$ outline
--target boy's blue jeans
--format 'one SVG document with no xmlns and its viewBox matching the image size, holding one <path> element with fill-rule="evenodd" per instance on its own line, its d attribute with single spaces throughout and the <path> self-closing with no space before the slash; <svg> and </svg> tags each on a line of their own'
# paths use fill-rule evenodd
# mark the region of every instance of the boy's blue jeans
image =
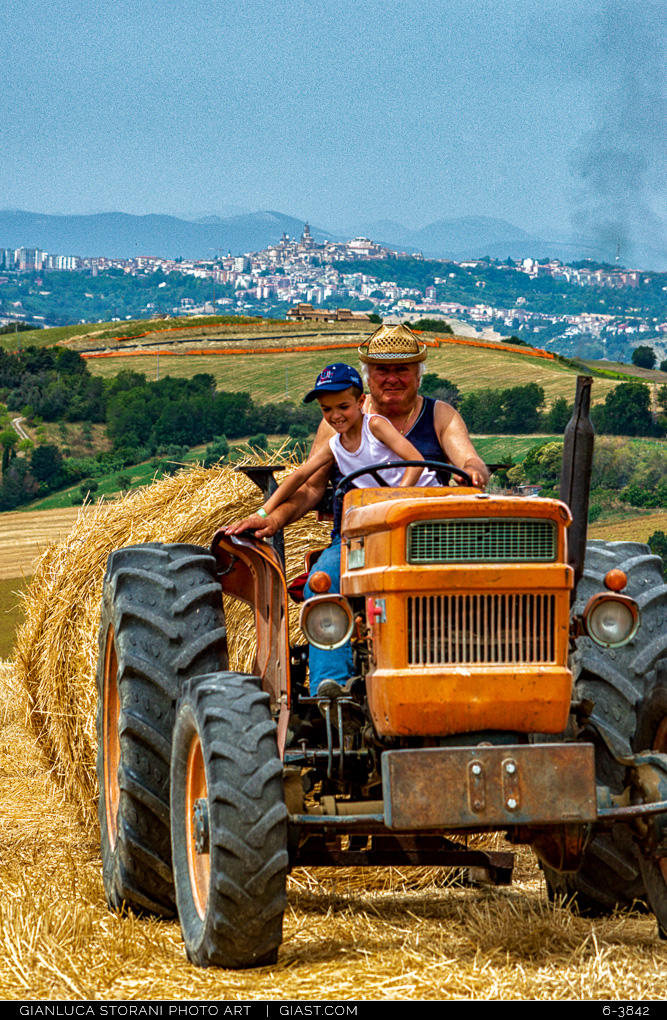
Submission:
<svg viewBox="0 0 667 1020">
<path fill-rule="evenodd" d="M 329 651 L 318 649 L 310 645 L 309 653 L 310 696 L 314 696 L 320 683 L 325 679 L 332 679 L 343 685 L 354 673 L 354 668 L 351 644 L 348 642 L 339 648 Z M 323 570 L 331 577 L 332 582 L 330 590 L 332 594 L 340 594 L 341 550 L 341 539 L 340 535 L 333 539 L 332 544 L 322 552 L 312 571 Z M 307 582 L 304 588 L 304 597 L 309 598 L 315 595 Z"/>
</svg>

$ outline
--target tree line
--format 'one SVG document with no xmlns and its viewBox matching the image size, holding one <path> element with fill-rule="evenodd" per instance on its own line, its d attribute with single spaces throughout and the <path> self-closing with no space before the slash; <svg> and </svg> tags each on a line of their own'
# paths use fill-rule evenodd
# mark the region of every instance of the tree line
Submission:
<svg viewBox="0 0 667 1020">
<path fill-rule="evenodd" d="M 620 503 L 639 508 L 655 508 L 667 505 L 667 450 L 656 444 L 639 445 L 624 438 L 600 435 L 596 440 L 590 482 L 590 497 L 589 520 L 594 521 L 606 510 Z M 530 484 L 539 485 L 541 496 L 558 496 L 562 464 L 563 442 L 550 440 L 531 449 L 523 461 L 494 474 L 494 483 L 506 486 Z"/>
<path fill-rule="evenodd" d="M 125 369 L 109 380 L 91 375 L 86 361 L 69 348 L 28 347 L 19 354 L 0 349 L 0 399 L 9 409 L 34 422 L 84 422 L 104 424 L 112 449 L 93 457 L 67 457 L 55 443 L 24 447 L 19 458 L 20 440 L 8 422 L 0 423 L 0 443 L 2 447 L 2 481 L 0 485 L 0 510 L 11 509 L 42 494 L 146 460 L 171 456 L 176 452 L 207 443 L 229 448 L 229 441 L 251 435 L 259 448 L 265 447 L 267 433 L 289 434 L 295 451 L 303 454 L 309 433 L 315 431 L 321 417 L 317 405 L 287 402 L 256 405 L 249 393 L 218 391 L 214 375 L 202 372 L 190 378 L 170 378 L 148 382 L 144 374 Z M 544 389 L 537 383 L 462 393 L 456 383 L 431 372 L 422 377 L 422 392 L 457 406 L 471 433 L 519 435 L 545 431 L 562 434 L 573 408 L 562 396 L 546 409 Z M 598 434 L 632 436 L 663 436 L 667 430 L 667 386 L 659 387 L 657 415 L 652 412 L 650 389 L 642 382 L 619 383 L 591 413 Z"/>
<path fill-rule="evenodd" d="M 573 404 L 559 396 L 547 410 L 544 389 L 535 383 L 500 389 L 490 388 L 471 392 L 462 396 L 456 404 L 470 432 L 480 434 L 497 434 L 518 435 L 546 431 L 558 434 L 563 432 L 572 414 Z M 597 433 L 603 435 L 662 437 L 667 433 L 667 384 L 658 388 L 656 412 L 652 411 L 650 387 L 643 382 L 620 383 L 607 393 L 604 402 L 591 408 L 591 419 Z"/>
<path fill-rule="evenodd" d="M 84 359 L 67 348 L 28 348 L 18 354 L 8 354 L 0 348 L 0 398 L 10 410 L 33 422 L 81 422 L 104 423 L 112 449 L 92 457 L 66 457 L 57 444 L 21 444 L 6 415 L 0 433 L 3 472 L 0 487 L 0 511 L 7 510 L 87 477 L 92 478 L 147 460 L 172 455 L 195 446 L 256 434 L 287 433 L 299 438 L 301 431 L 314 431 L 320 419 L 319 408 L 289 402 L 255 405 L 249 393 L 217 391 L 214 376 L 204 372 L 187 379 L 167 377 L 148 382 L 144 374 L 126 369 L 110 380 L 92 376 Z"/>
</svg>

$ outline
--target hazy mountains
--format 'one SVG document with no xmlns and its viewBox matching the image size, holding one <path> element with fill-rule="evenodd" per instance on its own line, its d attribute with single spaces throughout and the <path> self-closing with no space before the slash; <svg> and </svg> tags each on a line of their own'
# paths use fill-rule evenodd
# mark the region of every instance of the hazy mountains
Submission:
<svg viewBox="0 0 667 1020">
<path fill-rule="evenodd" d="M 509 256 L 516 258 L 530 256 L 538 258 L 545 257 L 552 252 L 543 252 L 545 242 L 503 220 L 487 217 L 468 216 L 439 220 L 418 230 L 410 230 L 397 223 L 385 220 L 363 225 L 363 233 L 384 245 L 398 247 L 411 252 L 421 252 L 425 257 L 461 259 L 489 256 L 503 259 Z"/>
<path fill-rule="evenodd" d="M 55 254 L 130 258 L 140 255 L 154 255 L 168 258 L 209 259 L 230 252 L 235 255 L 260 250 L 279 241 L 284 231 L 292 238 L 301 237 L 303 221 L 278 212 L 265 211 L 227 216 L 209 215 L 194 221 L 158 214 L 141 216 L 113 212 L 87 215 L 50 215 L 12 210 L 0 211 L 0 248 L 35 247 Z M 537 237 L 499 218 L 468 216 L 439 220 L 416 231 L 389 220 L 358 224 L 354 230 L 333 232 L 311 225 L 312 236 L 320 242 L 326 239 L 343 241 L 359 235 L 368 237 L 385 246 L 408 252 L 420 252 L 426 257 L 460 260 L 489 256 L 500 259 L 529 257 L 538 258 L 557 257 L 567 262 L 586 257 L 613 262 L 615 252 L 593 247 L 582 238 L 560 237 Z M 655 257 L 636 250 L 622 253 L 622 261 L 662 269 Z"/>
<path fill-rule="evenodd" d="M 449 258 L 456 261 L 487 256 L 500 260 L 530 257 L 537 259 L 558 258 L 566 263 L 587 258 L 602 262 L 614 263 L 616 255 L 616 240 L 591 238 L 565 231 L 550 231 L 542 236 L 531 234 L 501 219 L 488 217 L 468 216 L 440 220 L 413 232 L 399 224 L 385 220 L 362 224 L 361 233 L 389 247 L 399 247 L 409 252 L 418 251 L 428 258 Z M 667 267 L 667 250 L 661 251 L 642 244 L 632 244 L 626 241 L 620 253 L 620 262 L 627 266 L 664 271 Z"/>
<path fill-rule="evenodd" d="M 302 235 L 303 221 L 278 213 L 260 212 L 222 218 L 208 216 L 202 221 L 192 222 L 165 215 L 138 216 L 122 213 L 106 213 L 87 215 L 48 215 L 13 210 L 0 212 L 0 248 L 36 247 L 51 253 L 89 257 L 129 258 L 151 255 L 168 258 L 209 259 L 223 255 L 262 250 L 269 244 L 277 242 L 285 231 L 292 237 Z M 313 236 L 320 240 L 319 232 L 313 230 Z"/>
</svg>

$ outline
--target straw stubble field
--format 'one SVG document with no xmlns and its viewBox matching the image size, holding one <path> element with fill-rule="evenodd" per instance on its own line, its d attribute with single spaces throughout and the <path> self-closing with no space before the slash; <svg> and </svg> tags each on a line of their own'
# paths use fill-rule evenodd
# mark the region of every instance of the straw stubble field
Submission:
<svg viewBox="0 0 667 1020">
<path fill-rule="evenodd" d="M 315 377 L 328 362 L 345 361 L 357 356 L 354 345 L 347 349 L 292 353 L 249 354 L 238 348 L 233 358 L 202 354 L 195 356 L 180 352 L 170 357 L 162 357 L 158 367 L 156 354 L 147 353 L 125 359 L 113 358 L 88 361 L 88 367 L 93 374 L 111 378 L 122 368 L 144 373 L 149 380 L 155 379 L 158 368 L 161 376 L 188 377 L 203 372 L 212 374 L 220 390 L 249 392 L 257 403 L 284 400 L 286 396 L 295 401 L 310 388 Z M 428 370 L 455 382 L 464 393 L 490 388 L 502 388 L 536 382 L 544 389 L 547 407 L 563 395 L 570 403 L 574 397 L 576 373 L 556 362 L 545 361 L 501 350 L 476 349 L 452 344 L 429 351 Z M 603 402 L 607 393 L 619 384 L 614 380 L 596 379 L 592 394 L 593 403 Z"/>
<path fill-rule="evenodd" d="M 541 875 L 529 853 L 519 851 L 514 886 L 504 889 L 466 889 L 452 883 L 452 873 L 439 869 L 297 869 L 290 878 L 284 942 L 277 966 L 249 972 L 195 969 L 187 962 L 177 924 L 115 916 L 107 911 L 102 890 L 95 799 L 94 673 L 99 595 L 106 556 L 115 545 L 152 540 L 205 543 L 218 523 L 237 518 L 258 502 L 248 481 L 226 470 L 194 470 L 135 493 L 121 502 L 82 513 L 64 542 L 44 552 L 25 600 L 26 622 L 19 637 L 17 662 L 5 665 L 0 678 L 0 997 L 68 999 L 461 999 L 619 999 L 632 1001 L 662 998 L 667 980 L 667 946 L 657 938 L 654 918 L 636 912 L 596 921 L 578 917 L 559 904 L 548 904 Z M 288 537 L 288 568 L 295 573 L 303 550 L 322 538 L 323 526 L 304 520 Z M 242 669 L 251 653 L 252 627 L 248 616 L 229 614 L 233 661 Z"/>
</svg>

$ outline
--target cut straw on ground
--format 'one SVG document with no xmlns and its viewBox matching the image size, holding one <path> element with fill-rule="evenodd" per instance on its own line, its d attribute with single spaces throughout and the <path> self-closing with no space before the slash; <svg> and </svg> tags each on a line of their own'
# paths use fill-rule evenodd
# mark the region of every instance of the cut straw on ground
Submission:
<svg viewBox="0 0 667 1020">
<path fill-rule="evenodd" d="M 633 912 L 591 921 L 547 901 L 541 874 L 528 850 L 519 849 L 515 883 L 507 889 L 464 888 L 455 884 L 453 871 L 433 868 L 295 869 L 289 879 L 283 943 L 276 966 L 247 971 L 196 968 L 187 961 L 178 924 L 109 913 L 104 898 L 97 831 L 81 821 L 42 767 L 35 737 L 26 730 L 17 700 L 13 667 L 0 668 L 0 998 L 46 1000 L 305 1000 L 373 1001 L 410 1000 L 613 1000 L 631 1002 L 663 999 L 667 980 L 667 947 L 658 938 L 653 917 Z M 497 848 L 509 849 L 496 839 Z"/>
</svg>

